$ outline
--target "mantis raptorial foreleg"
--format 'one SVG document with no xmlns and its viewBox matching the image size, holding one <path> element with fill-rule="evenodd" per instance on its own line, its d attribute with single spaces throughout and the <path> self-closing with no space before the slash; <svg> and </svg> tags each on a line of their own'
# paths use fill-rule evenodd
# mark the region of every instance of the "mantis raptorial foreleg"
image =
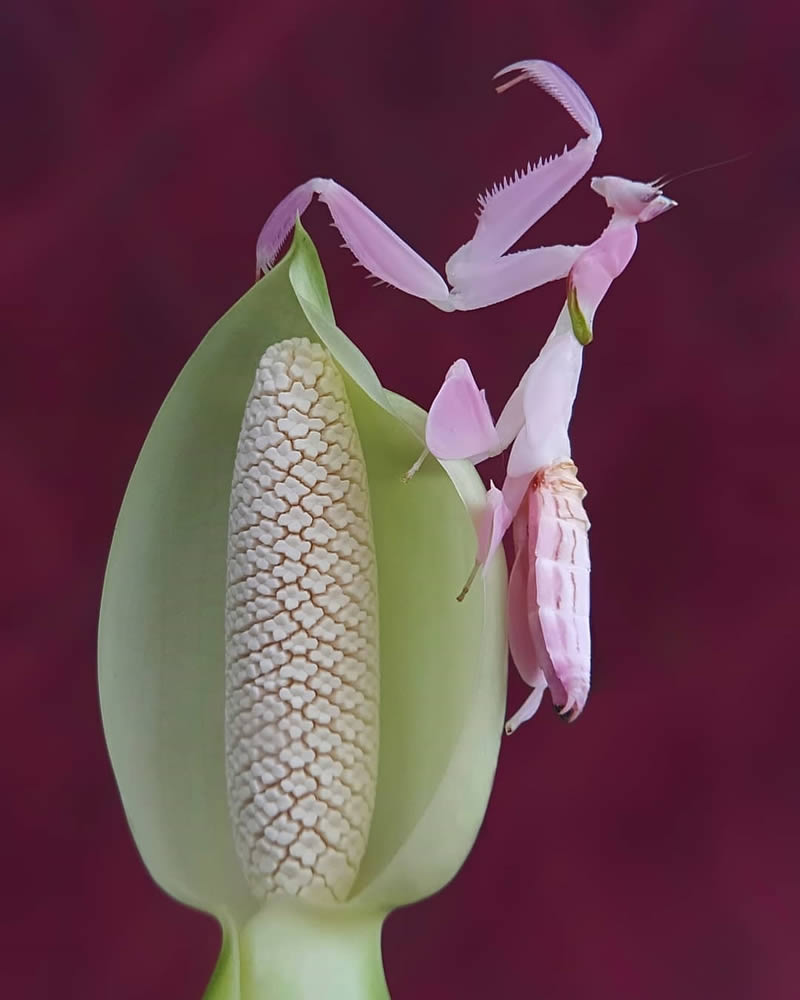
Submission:
<svg viewBox="0 0 800 1000">
<path fill-rule="evenodd" d="M 266 222 L 257 242 L 257 274 L 271 267 L 297 217 L 307 208 L 314 194 L 328 207 L 334 222 L 354 256 L 375 277 L 407 293 L 424 299 L 444 311 L 467 310 L 493 304 L 567 275 L 584 247 L 561 245 L 506 254 L 518 239 L 572 188 L 590 168 L 603 134 L 596 113 L 580 87 L 561 68 L 540 59 L 513 64 L 496 75 L 518 71 L 518 75 L 497 89 L 504 90 L 524 79 L 533 80 L 561 103 L 587 135 L 557 157 L 541 161 L 499 184 L 479 199 L 480 210 L 475 235 L 452 255 L 445 267 L 451 289 L 434 268 L 352 194 L 332 179 L 314 178 L 296 188 L 277 205 Z"/>
</svg>

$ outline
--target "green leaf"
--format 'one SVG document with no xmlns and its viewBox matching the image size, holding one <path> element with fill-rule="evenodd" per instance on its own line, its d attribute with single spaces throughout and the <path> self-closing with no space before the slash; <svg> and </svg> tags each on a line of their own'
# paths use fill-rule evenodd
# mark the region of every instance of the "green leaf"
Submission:
<svg viewBox="0 0 800 1000">
<path fill-rule="evenodd" d="M 425 415 L 409 402 L 386 391 L 366 358 L 336 326 L 317 252 L 298 223 L 290 253 L 213 327 L 184 367 L 156 417 L 133 472 L 119 516 L 108 561 L 99 628 L 99 676 L 102 713 L 112 763 L 135 842 L 152 876 L 177 899 L 217 915 L 233 937 L 259 909 L 239 870 L 228 816 L 224 771 L 224 613 L 228 506 L 234 457 L 243 411 L 260 356 L 273 342 L 304 336 L 324 344 L 343 371 L 367 465 L 379 580 L 381 702 L 378 792 L 370 836 L 352 900 L 341 908 L 378 913 L 435 892 L 454 875 L 468 853 L 482 819 L 493 778 L 505 707 L 505 569 L 501 554 L 461 605 L 454 600 L 475 558 L 474 517 L 486 494 L 471 464 L 428 461 L 408 485 L 401 478 L 421 451 Z M 207 994 L 237 997 L 237 984 Z"/>
</svg>

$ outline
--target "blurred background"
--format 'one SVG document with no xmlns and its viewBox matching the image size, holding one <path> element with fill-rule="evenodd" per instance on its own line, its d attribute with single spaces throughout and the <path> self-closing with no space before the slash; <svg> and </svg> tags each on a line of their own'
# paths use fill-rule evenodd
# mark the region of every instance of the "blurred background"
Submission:
<svg viewBox="0 0 800 1000">
<path fill-rule="evenodd" d="M 128 834 L 102 738 L 96 690 L 95 631 L 105 557 L 128 475 L 159 403 L 201 336 L 252 282 L 255 238 L 270 209 L 292 186 L 314 175 L 332 176 L 358 195 L 438 268 L 473 232 L 477 195 L 506 173 L 578 139 L 578 128 L 553 101 L 528 84 L 497 97 L 490 78 L 500 67 L 523 58 L 551 58 L 576 77 L 598 109 L 605 135 L 593 172 L 647 179 L 749 152 L 745 160 L 676 181 L 668 190 L 680 207 L 641 229 L 639 252 L 599 309 L 571 431 L 592 522 L 594 681 L 587 712 L 568 728 L 547 710 L 503 744 L 493 798 L 477 845 L 457 879 L 435 898 L 390 916 L 384 934 L 385 967 L 392 997 L 702 1000 L 790 1000 L 799 994 L 800 834 L 797 622 L 800 593 L 796 507 L 800 125 L 799 6 L 775 0 L 641 2 L 410 0 L 400 3 L 5 0 L 0 17 L 4 322 L 0 438 L 4 477 L 0 731 L 3 795 L 3 984 L 9 998 L 200 998 L 216 958 L 219 934 L 212 920 L 172 902 L 150 881 Z M 487 310 L 449 316 L 389 288 L 372 288 L 315 205 L 304 220 L 322 254 L 339 323 L 365 351 L 389 386 L 427 407 L 452 359 L 467 357 L 496 414 L 548 333 L 565 294 L 560 283 Z M 608 212 L 585 180 L 522 243 L 590 242 L 605 224 Z M 516 708 L 525 691 L 514 676 L 509 697 Z"/>
</svg>

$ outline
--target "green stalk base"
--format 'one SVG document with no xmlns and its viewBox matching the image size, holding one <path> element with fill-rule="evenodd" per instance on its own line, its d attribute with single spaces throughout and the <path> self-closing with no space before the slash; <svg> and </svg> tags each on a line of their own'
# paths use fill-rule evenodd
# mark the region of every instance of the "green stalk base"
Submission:
<svg viewBox="0 0 800 1000">
<path fill-rule="evenodd" d="M 203 1000 L 358 1000 L 390 1000 L 381 960 L 381 926 L 385 915 L 350 911 L 343 907 L 313 908 L 293 900 L 272 900 L 241 929 L 237 940 L 227 931 L 218 963 Z"/>
</svg>

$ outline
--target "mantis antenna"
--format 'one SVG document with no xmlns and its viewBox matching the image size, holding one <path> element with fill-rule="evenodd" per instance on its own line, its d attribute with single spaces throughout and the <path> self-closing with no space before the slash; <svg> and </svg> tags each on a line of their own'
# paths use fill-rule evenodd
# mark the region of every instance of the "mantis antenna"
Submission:
<svg viewBox="0 0 800 1000">
<path fill-rule="evenodd" d="M 676 180 L 684 178 L 688 176 L 740 161 L 752 155 L 751 151 L 729 158 L 708 164 L 685 171 L 672 176 L 664 175 L 660 178 L 652 182 L 653 186 L 662 189 Z"/>
</svg>

